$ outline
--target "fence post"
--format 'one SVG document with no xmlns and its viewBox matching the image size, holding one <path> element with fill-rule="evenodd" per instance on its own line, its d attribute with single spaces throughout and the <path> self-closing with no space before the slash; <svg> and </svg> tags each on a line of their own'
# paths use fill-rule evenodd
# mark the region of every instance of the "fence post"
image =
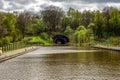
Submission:
<svg viewBox="0 0 120 80">
<path fill-rule="evenodd" d="M 0 55 L 2 55 L 2 47 L 0 47 Z"/>
</svg>

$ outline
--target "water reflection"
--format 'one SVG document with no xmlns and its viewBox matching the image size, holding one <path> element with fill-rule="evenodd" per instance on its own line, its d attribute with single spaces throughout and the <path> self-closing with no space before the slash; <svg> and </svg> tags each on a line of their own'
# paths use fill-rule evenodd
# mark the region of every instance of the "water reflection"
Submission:
<svg viewBox="0 0 120 80">
<path fill-rule="evenodd" d="M 59 54 L 46 54 L 44 58 L 46 65 L 49 66 L 46 71 L 48 72 L 44 73 L 44 75 L 48 74 L 49 72 L 52 78 L 53 75 L 57 77 L 57 78 L 64 77 L 64 79 L 72 79 L 85 80 L 83 79 L 91 80 L 95 79 L 99 80 L 106 79 L 111 80 L 120 79 L 120 56 L 119 52 L 108 51 L 104 51 L 102 52 L 94 52 L 90 53 L 86 52 L 78 53 Z M 61 77 L 58 77 L 59 76 Z"/>
</svg>

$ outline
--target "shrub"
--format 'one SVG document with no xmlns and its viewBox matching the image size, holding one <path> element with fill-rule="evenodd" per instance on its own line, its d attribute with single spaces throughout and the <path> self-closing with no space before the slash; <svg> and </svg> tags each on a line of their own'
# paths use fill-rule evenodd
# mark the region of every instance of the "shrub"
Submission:
<svg viewBox="0 0 120 80">
<path fill-rule="evenodd" d="M 42 33 L 41 36 L 41 38 L 46 40 L 50 38 L 49 37 L 47 33 Z"/>
<path fill-rule="evenodd" d="M 83 26 L 79 26 L 75 32 L 74 34 L 76 37 L 78 43 L 82 43 L 86 41 L 87 39 L 87 29 Z"/>
<path fill-rule="evenodd" d="M 116 45 L 120 45 L 120 37 L 111 37 L 107 40 L 109 40 L 110 44 Z"/>
<path fill-rule="evenodd" d="M 3 45 L 7 45 L 8 44 L 12 41 L 12 37 L 8 36 L 4 38 L 3 39 Z"/>
<path fill-rule="evenodd" d="M 0 46 L 2 46 L 2 39 L 0 39 Z"/>
</svg>

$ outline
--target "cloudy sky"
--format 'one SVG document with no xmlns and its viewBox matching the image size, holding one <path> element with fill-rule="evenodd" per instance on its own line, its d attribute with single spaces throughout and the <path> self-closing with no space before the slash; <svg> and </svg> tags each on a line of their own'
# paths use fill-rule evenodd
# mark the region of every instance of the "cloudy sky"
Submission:
<svg viewBox="0 0 120 80">
<path fill-rule="evenodd" d="M 66 10 L 71 7 L 75 9 L 84 10 L 102 10 L 103 8 L 103 7 L 107 6 L 111 6 L 115 7 L 120 8 L 120 0 L 0 0 L 0 11 L 6 12 L 15 11 L 22 11 L 26 10 L 34 12 L 37 12 L 43 9 L 47 6 L 51 5 L 58 6 L 62 8 L 64 9 L 62 10 Z"/>
</svg>

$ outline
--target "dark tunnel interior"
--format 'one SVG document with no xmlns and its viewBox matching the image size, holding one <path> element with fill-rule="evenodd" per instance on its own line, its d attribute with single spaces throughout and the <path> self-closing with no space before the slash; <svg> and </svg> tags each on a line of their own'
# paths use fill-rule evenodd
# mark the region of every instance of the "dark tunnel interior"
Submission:
<svg viewBox="0 0 120 80">
<path fill-rule="evenodd" d="M 53 43 L 58 44 L 65 44 L 69 42 L 69 38 L 63 35 L 55 35 L 53 38 Z"/>
</svg>

